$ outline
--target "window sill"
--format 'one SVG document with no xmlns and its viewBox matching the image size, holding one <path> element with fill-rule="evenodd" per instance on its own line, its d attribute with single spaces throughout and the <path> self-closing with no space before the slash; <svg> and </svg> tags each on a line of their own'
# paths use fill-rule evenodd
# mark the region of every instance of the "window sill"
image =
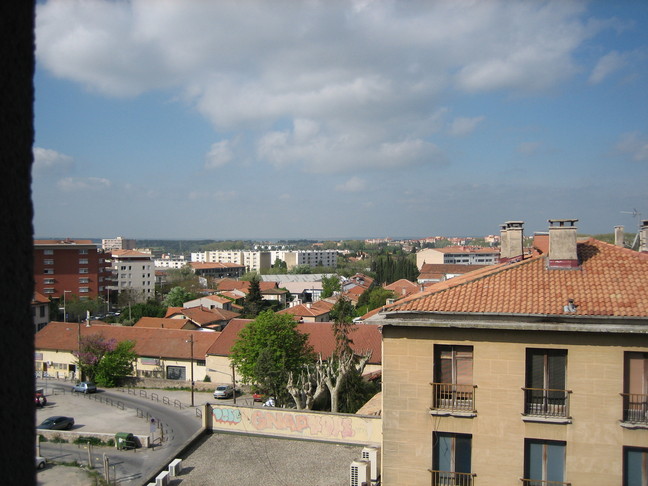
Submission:
<svg viewBox="0 0 648 486">
<path fill-rule="evenodd" d="M 552 417 L 538 416 L 526 415 L 522 414 L 522 420 L 525 422 L 548 423 L 549 424 L 559 424 L 564 425 L 572 423 L 572 417 Z"/>
<path fill-rule="evenodd" d="M 463 418 L 473 418 L 477 416 L 477 413 L 473 411 L 458 411 L 435 409 L 430 409 L 429 411 L 430 415 L 443 417 L 448 416 Z"/>
<path fill-rule="evenodd" d="M 621 427 L 627 429 L 641 429 L 648 430 L 648 423 L 630 422 L 625 422 L 621 421 L 620 424 Z"/>
</svg>

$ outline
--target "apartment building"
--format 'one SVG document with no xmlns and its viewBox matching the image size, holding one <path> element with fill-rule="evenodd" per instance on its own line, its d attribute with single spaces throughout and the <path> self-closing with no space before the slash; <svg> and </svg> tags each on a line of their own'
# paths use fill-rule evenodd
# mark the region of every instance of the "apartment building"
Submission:
<svg viewBox="0 0 648 486">
<path fill-rule="evenodd" d="M 113 250 L 110 255 L 114 286 L 112 287 L 120 292 L 129 291 L 134 300 L 140 302 L 144 302 L 155 295 L 155 272 L 152 255 L 148 253 L 143 253 L 132 250 Z"/>
<path fill-rule="evenodd" d="M 436 284 L 425 291 L 385 307 L 367 320 L 382 325 L 383 345 L 383 405 L 382 484 L 486 486 L 647 485 L 648 476 L 648 255 L 592 239 L 577 241 L 575 220 L 550 220 L 548 252 L 521 259 L 515 249 L 502 257 L 507 261 Z"/>
<path fill-rule="evenodd" d="M 259 271 L 271 268 L 272 263 L 270 251 L 258 251 L 235 250 L 231 251 L 215 251 L 197 252 L 191 253 L 191 262 L 202 263 L 227 263 L 243 265 L 247 271 Z"/>
<path fill-rule="evenodd" d="M 416 261 L 418 269 L 421 270 L 423 264 L 452 264 L 475 265 L 491 265 L 499 262 L 500 249 L 496 248 L 486 248 L 462 246 L 452 246 L 443 248 L 430 248 L 419 251 L 416 255 Z"/>
<path fill-rule="evenodd" d="M 35 291 L 50 299 L 62 299 L 64 295 L 82 298 L 96 298 L 104 293 L 105 287 L 109 285 L 111 275 L 109 265 L 106 261 L 104 252 L 98 248 L 91 240 L 78 240 L 67 239 L 63 240 L 34 240 L 34 271 Z"/>
<path fill-rule="evenodd" d="M 307 265 L 313 267 L 319 266 L 328 267 L 337 267 L 337 250 L 301 250 L 285 251 L 281 251 L 272 251 L 272 264 L 277 258 L 287 263 L 286 264 L 288 270 L 301 265 Z"/>
<path fill-rule="evenodd" d="M 132 239 L 128 239 L 120 236 L 115 238 L 102 239 L 102 249 L 110 251 L 113 250 L 134 250 L 136 247 L 136 240 Z"/>
</svg>

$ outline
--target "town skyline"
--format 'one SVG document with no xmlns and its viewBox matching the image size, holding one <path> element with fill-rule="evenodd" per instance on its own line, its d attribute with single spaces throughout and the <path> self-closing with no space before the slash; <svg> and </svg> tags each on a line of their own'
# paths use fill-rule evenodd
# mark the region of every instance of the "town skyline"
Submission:
<svg viewBox="0 0 648 486">
<path fill-rule="evenodd" d="M 579 233 L 609 234 L 617 224 L 634 234 L 640 219 L 648 218 L 648 99 L 648 5 L 644 2 L 513 2 L 493 0 L 468 4 L 457 2 L 245 2 L 113 2 L 94 0 L 85 2 L 45 1 L 37 3 L 33 189 L 34 235 L 78 238 L 85 234 L 100 238 L 123 234 L 136 239 L 344 239 L 441 235 L 460 236 L 496 234 L 505 221 L 524 220 L 527 234 L 548 230 L 547 219 L 578 219 Z"/>
</svg>

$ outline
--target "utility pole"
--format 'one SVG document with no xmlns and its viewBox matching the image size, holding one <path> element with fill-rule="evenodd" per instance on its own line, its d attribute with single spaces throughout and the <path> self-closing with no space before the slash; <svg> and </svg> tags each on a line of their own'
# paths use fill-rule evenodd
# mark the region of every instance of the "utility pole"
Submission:
<svg viewBox="0 0 648 486">
<path fill-rule="evenodd" d="M 193 408 L 194 404 L 194 359 L 193 346 L 194 342 L 193 335 L 191 335 L 189 340 L 185 342 L 191 343 L 190 344 L 191 368 L 190 370 L 191 388 L 191 405 Z"/>
</svg>

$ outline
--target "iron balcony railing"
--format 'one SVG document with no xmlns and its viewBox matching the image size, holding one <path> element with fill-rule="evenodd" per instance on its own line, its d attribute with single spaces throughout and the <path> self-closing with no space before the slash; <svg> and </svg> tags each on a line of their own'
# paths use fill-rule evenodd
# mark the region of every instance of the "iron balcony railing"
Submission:
<svg viewBox="0 0 648 486">
<path fill-rule="evenodd" d="M 432 410 L 441 410 L 453 412 L 475 412 L 475 395 L 476 385 L 464 385 L 441 383 L 430 383 L 432 387 Z"/>
<path fill-rule="evenodd" d="M 520 479 L 524 486 L 571 486 L 571 483 L 567 482 L 553 481 L 542 480 L 528 479 L 524 479 L 522 478 Z"/>
<path fill-rule="evenodd" d="M 475 486 L 475 474 L 471 473 L 465 473 L 433 470 L 429 469 L 432 476 L 431 481 L 431 486 Z"/>
<path fill-rule="evenodd" d="M 570 390 L 549 389 L 527 388 L 523 388 L 525 397 L 524 414 L 530 416 L 546 417 L 569 418 L 569 399 L 571 392 Z"/>
<path fill-rule="evenodd" d="M 622 393 L 623 401 L 623 421 L 626 422 L 642 424 L 648 425 L 648 395 L 644 394 L 632 394 Z"/>
</svg>

